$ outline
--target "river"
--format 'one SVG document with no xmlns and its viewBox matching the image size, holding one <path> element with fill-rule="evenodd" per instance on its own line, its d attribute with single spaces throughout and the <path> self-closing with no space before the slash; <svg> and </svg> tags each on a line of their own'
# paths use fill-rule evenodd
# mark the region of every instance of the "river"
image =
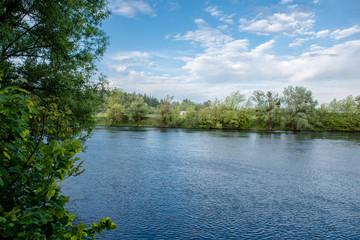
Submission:
<svg viewBox="0 0 360 240">
<path fill-rule="evenodd" d="M 78 155 L 84 162 L 85 173 L 77 177 L 67 179 L 61 184 L 64 195 L 70 196 L 70 201 L 67 206 L 70 212 L 77 215 L 77 220 L 89 223 L 98 221 L 103 217 L 110 217 L 118 226 L 115 231 L 105 231 L 103 235 L 99 235 L 97 239 L 277 239 L 360 239 L 360 133 L 292 132 L 230 131 L 202 131 L 178 129 L 100 127 L 95 129 L 93 137 L 86 142 L 87 151 Z"/>
</svg>

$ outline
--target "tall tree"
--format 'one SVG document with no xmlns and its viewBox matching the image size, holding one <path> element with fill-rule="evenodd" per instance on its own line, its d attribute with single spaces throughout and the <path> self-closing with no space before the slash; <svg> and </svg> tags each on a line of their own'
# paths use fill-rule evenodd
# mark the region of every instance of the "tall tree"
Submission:
<svg viewBox="0 0 360 240">
<path fill-rule="evenodd" d="M 62 195 L 58 184 L 66 177 L 80 173 L 79 166 L 73 165 L 78 159 L 73 156 L 81 150 L 81 142 L 75 139 L 85 140 L 95 125 L 95 115 L 102 99 L 100 92 L 103 88 L 105 81 L 101 75 L 96 78 L 96 63 L 104 53 L 108 40 L 104 32 L 100 29 L 102 20 L 109 16 L 105 0 L 0 0 L 0 74 L 2 78 L 0 86 L 0 233 L 1 239 L 81 239 L 94 236 L 95 231 L 100 232 L 105 228 L 113 230 L 116 226 L 108 219 L 104 219 L 88 228 L 82 223 L 76 226 L 71 225 L 75 215 L 69 215 L 65 208 L 68 197 Z"/>
<path fill-rule="evenodd" d="M 156 121 L 157 121 L 157 125 L 160 127 L 168 127 L 171 121 L 171 113 L 172 115 L 171 109 L 171 105 L 174 97 L 172 96 L 167 95 L 164 99 L 161 99 L 160 104 L 158 108 L 158 113 Z"/>
<path fill-rule="evenodd" d="M 0 5 L 0 69 L 3 73 L 3 85 L 11 85 L 13 80 L 20 77 L 28 80 L 19 84 L 23 88 L 34 93 L 42 98 L 57 96 L 64 104 L 59 105 L 59 108 L 70 107 L 73 113 L 72 120 L 72 136 L 85 137 L 95 124 L 94 117 L 96 106 L 100 106 L 101 99 L 97 91 L 103 87 L 104 79 L 100 76 L 97 81 L 93 81 L 96 71 L 96 62 L 102 57 L 109 39 L 100 28 L 102 21 L 109 15 L 105 0 L 48 0 L 44 1 L 30 0 L 1 0 Z"/>
<path fill-rule="evenodd" d="M 283 101 L 285 105 L 284 112 L 284 116 L 285 124 L 289 126 L 293 130 L 301 130 L 312 129 L 318 124 L 319 120 L 318 112 L 315 107 L 318 104 L 316 100 L 313 100 L 312 92 L 303 87 L 297 87 L 290 86 L 285 88 L 283 94 Z"/>
<path fill-rule="evenodd" d="M 129 122 L 135 123 L 139 123 L 141 121 L 145 119 L 149 112 L 149 108 L 147 103 L 145 103 L 143 98 L 137 95 L 134 95 L 126 109 L 125 112 L 128 117 Z"/>
<path fill-rule="evenodd" d="M 280 99 L 279 95 L 270 91 L 266 92 L 266 93 L 262 91 L 259 90 L 254 92 L 252 98 L 251 96 L 252 101 L 254 101 L 256 105 L 256 114 L 258 121 L 262 124 L 266 125 L 269 130 L 272 130 L 275 124 L 279 119 L 279 111 L 281 102 Z"/>
<path fill-rule="evenodd" d="M 119 89 L 114 89 L 110 91 L 109 95 L 106 99 L 105 112 L 105 116 L 107 120 L 110 124 L 117 124 L 125 122 L 128 119 L 125 115 L 125 96 L 123 91 Z"/>
</svg>

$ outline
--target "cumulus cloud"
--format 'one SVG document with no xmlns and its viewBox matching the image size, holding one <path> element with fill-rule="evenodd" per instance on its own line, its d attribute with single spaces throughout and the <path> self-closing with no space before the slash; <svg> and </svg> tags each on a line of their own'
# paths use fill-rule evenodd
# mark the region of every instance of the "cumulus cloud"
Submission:
<svg viewBox="0 0 360 240">
<path fill-rule="evenodd" d="M 275 42 L 272 40 L 258 46 L 253 49 L 249 49 L 249 45 L 247 40 L 237 40 L 226 44 L 216 52 L 206 53 L 200 54 L 185 63 L 184 69 L 188 70 L 192 78 L 214 83 L 260 81 L 281 81 L 295 84 L 310 81 L 318 81 L 339 80 L 344 81 L 357 79 L 360 74 L 360 70 L 356 65 L 360 60 L 360 40 L 356 41 L 351 41 L 335 45 L 330 48 L 321 48 L 318 46 L 314 46 L 313 50 L 296 57 L 286 56 L 278 56 L 272 53 L 272 49 Z"/>
<path fill-rule="evenodd" d="M 142 0 L 111 0 L 109 6 L 110 10 L 114 13 L 123 16 L 130 18 L 132 18 L 138 15 L 139 14 L 146 14 L 152 16 L 156 16 L 154 9 L 147 3 Z"/>
<path fill-rule="evenodd" d="M 330 102 L 334 96 L 345 97 L 350 93 L 359 94 L 353 91 L 360 88 L 359 76 L 360 70 L 357 65 L 360 60 L 360 40 L 349 41 L 326 48 L 314 44 L 309 51 L 297 56 L 277 55 L 273 52 L 276 41 L 271 40 L 252 48 L 248 39 L 237 39 L 223 44 L 211 50 L 206 49 L 201 53 L 193 57 L 182 58 L 183 64 L 183 71 L 179 74 L 165 73 L 159 74 L 150 70 L 136 69 L 133 65 L 128 63 L 128 56 L 141 59 L 149 59 L 149 53 L 137 52 L 131 52 L 126 55 L 120 54 L 113 58 L 111 79 L 109 78 L 111 86 L 116 86 L 130 92 L 135 90 L 161 98 L 167 94 L 174 95 L 176 99 L 188 98 L 198 101 L 212 100 L 216 98 L 224 98 L 235 90 L 240 90 L 244 93 L 251 93 L 255 90 L 259 89 L 263 90 L 276 89 L 280 91 L 288 85 L 304 86 L 313 91 L 315 97 L 321 102 Z M 336 89 L 336 93 L 331 91 L 331 89 Z"/>
<path fill-rule="evenodd" d="M 353 27 L 346 29 L 340 30 L 336 30 L 331 33 L 331 36 L 337 40 L 339 40 L 350 36 L 355 34 L 360 33 L 360 27 L 358 25 L 354 25 Z"/>
<path fill-rule="evenodd" d="M 280 34 L 296 35 L 303 34 L 311 34 L 308 32 L 312 29 L 315 22 L 311 13 L 299 11 L 293 11 L 295 12 L 283 13 L 276 13 L 266 18 L 260 19 L 255 18 L 251 20 L 244 19 L 240 19 L 240 25 L 239 29 L 242 31 L 246 31 L 255 33 L 259 35 Z"/>
<path fill-rule="evenodd" d="M 174 40 L 189 40 L 193 42 L 196 42 L 201 44 L 201 46 L 208 48 L 212 47 L 216 47 L 232 41 L 233 39 L 232 37 L 227 35 L 223 34 L 220 30 L 209 27 L 206 22 L 202 19 L 196 19 L 195 22 L 198 26 L 198 30 L 193 31 L 189 31 L 185 34 L 184 35 L 178 34 L 174 36 L 173 37 Z"/>
<path fill-rule="evenodd" d="M 235 14 L 228 15 L 224 14 L 220 9 L 219 11 L 219 7 L 215 6 L 210 6 L 205 9 L 206 12 L 210 13 L 210 15 L 218 19 L 223 22 L 227 23 L 228 24 L 232 24 L 235 22 L 231 19 L 233 18 Z"/>
</svg>

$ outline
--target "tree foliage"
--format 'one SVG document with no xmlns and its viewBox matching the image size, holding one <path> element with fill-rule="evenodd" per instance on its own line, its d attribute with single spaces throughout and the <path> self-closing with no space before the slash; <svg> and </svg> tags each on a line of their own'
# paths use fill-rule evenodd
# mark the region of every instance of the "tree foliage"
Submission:
<svg viewBox="0 0 360 240">
<path fill-rule="evenodd" d="M 260 125 L 264 125 L 267 126 L 268 130 L 272 130 L 275 124 L 279 123 L 280 113 L 280 109 L 281 101 L 279 95 L 270 91 L 266 92 L 266 93 L 262 91 L 259 90 L 254 92 L 252 98 L 251 96 L 251 100 L 255 102 L 256 106 L 256 115 L 257 119 L 260 124 Z"/>
<path fill-rule="evenodd" d="M 160 104 L 158 110 L 158 114 L 156 120 L 158 126 L 161 127 L 168 127 L 170 126 L 171 118 L 171 114 L 172 112 L 170 107 L 173 100 L 173 96 L 170 97 L 168 94 L 165 98 L 160 101 Z"/>
<path fill-rule="evenodd" d="M 102 76 L 96 77 L 96 64 L 105 51 L 108 39 L 104 32 L 100 29 L 102 21 L 109 15 L 105 0 L 54 0 L 50 1 L 20 0 L 1 0 L 0 5 L 0 73 L 2 77 L 0 89 L 0 202 L 0 233 L 2 238 L 9 239 L 81 239 L 94 236 L 95 232 L 100 232 L 104 229 L 113 229 L 117 226 L 108 219 L 104 219 L 88 228 L 83 223 L 73 227 L 72 221 L 75 216 L 67 212 L 65 208 L 68 197 L 61 195 L 61 188 L 57 185 L 67 177 L 81 174 L 79 159 L 73 156 L 83 148 L 81 144 L 89 135 L 95 124 L 95 114 L 101 105 L 105 81 Z"/>
<path fill-rule="evenodd" d="M 355 98 L 350 95 L 344 99 L 340 100 L 335 99 L 327 105 L 323 105 L 322 121 L 325 128 L 334 131 L 360 131 L 360 109 L 359 104 L 360 96 Z"/>
<path fill-rule="evenodd" d="M 65 113 L 60 109 L 54 99 L 42 99 L 16 86 L 0 87 L 0 203 L 0 234 L 3 239 L 81 239 L 87 237 L 95 237 L 96 232 L 101 233 L 103 229 L 115 229 L 116 225 L 108 218 L 88 227 L 84 224 L 72 225 L 75 215 L 69 214 L 64 205 L 69 201 L 68 197 L 62 195 L 58 183 L 68 177 L 78 175 L 82 173 L 81 167 L 82 163 L 74 155 L 82 150 L 81 143 L 77 140 L 71 140 L 67 139 L 57 140 L 45 137 L 50 135 L 66 137 L 66 132 L 72 131 L 68 124 L 71 120 L 72 112 L 69 108 Z"/>
<path fill-rule="evenodd" d="M 106 48 L 108 38 L 100 28 L 102 20 L 106 18 L 109 13 L 106 9 L 106 0 L 56 0 L 52 1 L 18 0 L 2 0 L 0 4 L 0 69 L 3 73 L 3 85 L 10 85 L 13 80 L 19 77 L 26 78 L 27 82 L 19 83 L 19 86 L 43 98 L 55 96 L 62 100 L 65 104 L 59 105 L 59 109 L 67 106 L 73 110 L 72 123 L 72 135 L 85 139 L 95 125 L 94 114 L 97 110 L 95 106 L 100 106 L 101 98 L 98 93 L 104 87 L 104 80 L 101 76 L 96 82 L 92 81 L 96 72 L 96 63 L 102 56 Z"/>
<path fill-rule="evenodd" d="M 283 94 L 283 102 L 285 106 L 284 111 L 284 123 L 292 129 L 290 130 L 305 130 L 312 129 L 318 124 L 319 118 L 318 113 L 316 109 L 317 101 L 313 100 L 312 92 L 303 87 L 296 87 L 290 86 L 285 88 Z"/>
<path fill-rule="evenodd" d="M 134 93 L 124 93 L 123 91 L 116 89 L 111 90 L 105 108 L 112 113 L 113 120 L 110 119 L 106 122 L 111 125 L 116 123 L 115 118 L 119 119 L 118 124 L 125 125 L 169 127 L 195 128 L 214 129 L 247 129 L 251 128 L 273 130 L 307 130 L 360 131 L 360 96 L 355 97 L 349 96 L 345 99 L 337 101 L 336 98 L 329 104 L 317 108 L 317 101 L 313 100 L 312 92 L 303 87 L 296 87 L 290 86 L 284 90 L 283 95 L 270 91 L 254 91 L 252 96 L 246 102 L 244 96 L 238 91 L 233 92 L 223 100 L 207 101 L 203 103 L 196 103 L 188 99 L 180 101 L 173 101 L 173 97 L 168 96 L 160 101 L 153 97 Z M 144 111 L 141 110 L 139 103 L 145 102 L 145 97 L 161 103 L 155 107 L 147 107 L 149 114 L 145 115 Z M 128 115 L 131 111 L 135 114 L 142 114 L 143 117 L 131 120 Z M 116 98 L 115 94 L 120 94 L 120 97 Z"/>
</svg>

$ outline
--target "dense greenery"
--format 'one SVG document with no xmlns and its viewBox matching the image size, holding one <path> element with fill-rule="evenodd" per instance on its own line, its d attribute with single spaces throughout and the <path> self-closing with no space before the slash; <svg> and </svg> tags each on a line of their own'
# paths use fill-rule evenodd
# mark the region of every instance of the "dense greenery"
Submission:
<svg viewBox="0 0 360 240">
<path fill-rule="evenodd" d="M 74 155 L 82 150 L 82 145 L 95 125 L 94 113 L 99 111 L 102 103 L 105 80 L 102 76 L 96 77 L 96 62 L 104 53 L 108 40 L 107 36 L 100 29 L 102 20 L 108 16 L 105 0 L 54 0 L 50 1 L 20 0 L 0 0 L 0 145 L 0 239 L 82 239 L 95 236 L 96 231 L 101 233 L 104 229 L 113 229 L 117 226 L 108 218 L 104 218 L 98 223 L 88 227 L 83 223 L 72 225 L 75 215 L 67 213 L 65 205 L 69 198 L 61 194 L 61 188 L 57 185 L 68 177 L 82 174 L 81 163 Z"/>
<path fill-rule="evenodd" d="M 118 89 L 114 89 L 108 92 L 108 96 L 102 112 L 98 114 L 99 124 L 168 127 L 196 128 L 211 129 L 264 129 L 271 130 L 275 129 L 298 130 L 319 130 L 342 131 L 360 131 L 360 96 L 355 98 L 351 96 L 339 101 L 335 99 L 329 104 L 324 104 L 319 107 L 317 101 L 313 99 L 312 92 L 306 88 L 290 86 L 284 89 L 282 96 L 271 91 L 265 92 L 258 90 L 248 100 L 237 90 L 223 100 L 208 101 L 198 105 L 187 98 L 181 102 L 173 101 L 173 97 L 168 96 L 160 100 L 153 100 L 160 104 L 150 106 L 146 103 L 146 98 L 156 99 L 148 96 L 134 93 L 130 94 Z"/>
<path fill-rule="evenodd" d="M 65 208 L 65 204 L 69 201 L 69 197 L 61 195 L 61 188 L 57 185 L 67 177 L 77 175 L 85 171 L 80 169 L 82 162 L 76 163 L 79 159 L 73 157 L 83 149 L 79 140 L 67 140 L 57 141 L 45 136 L 65 136 L 70 129 L 69 124 L 71 120 L 72 112 L 69 108 L 65 112 L 59 109 L 55 99 L 48 98 L 44 100 L 16 86 L 0 87 L 0 147 L 2 151 L 0 155 L 0 234 L 2 239 L 82 239 L 86 237 L 95 237 L 95 232 L 100 232 L 104 229 L 115 229 L 116 225 L 108 218 L 104 218 L 97 224 L 93 223 L 89 228 L 83 223 L 74 226 L 72 222 L 76 215 L 69 214 Z"/>
<path fill-rule="evenodd" d="M 92 81 L 96 72 L 96 61 L 101 58 L 106 48 L 108 38 L 100 28 L 102 20 L 106 18 L 109 14 L 106 8 L 106 0 L 54 0 L 50 1 L 20 0 L 0 0 L 0 69 L 3 73 L 3 85 L 10 85 L 13 80 L 19 77 L 27 79 L 27 82 L 18 82 L 17 85 L 43 98 L 50 96 L 55 96 L 61 100 L 60 109 L 64 110 L 65 105 L 73 111 L 72 124 L 72 136 L 85 139 L 89 134 L 95 124 L 93 113 L 97 111 L 96 106 L 100 106 L 101 96 L 97 92 L 104 87 L 104 81 L 101 75 L 97 81 Z"/>
</svg>

